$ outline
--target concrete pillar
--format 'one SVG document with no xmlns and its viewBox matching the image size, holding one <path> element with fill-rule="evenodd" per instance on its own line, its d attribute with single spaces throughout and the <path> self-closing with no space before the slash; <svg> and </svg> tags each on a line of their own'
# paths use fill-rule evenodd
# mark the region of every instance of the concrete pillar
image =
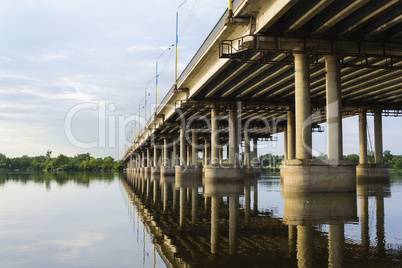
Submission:
<svg viewBox="0 0 402 268">
<path fill-rule="evenodd" d="M 362 111 L 364 112 L 359 113 L 359 164 L 367 164 L 367 120 L 366 111 Z"/>
<path fill-rule="evenodd" d="M 192 132 L 192 143 L 191 147 L 192 153 L 191 151 L 192 156 L 191 157 L 192 161 L 191 165 L 196 167 L 197 165 L 198 167 L 198 134 L 194 129 Z"/>
<path fill-rule="evenodd" d="M 145 165 L 145 153 L 143 150 L 142 155 L 142 162 L 141 167 L 143 167 L 144 169 Z"/>
<path fill-rule="evenodd" d="M 284 158 L 285 160 L 289 159 L 288 156 L 288 148 L 287 135 L 287 131 L 285 128 L 284 133 Z"/>
<path fill-rule="evenodd" d="M 188 143 L 186 147 L 187 157 L 187 166 L 190 166 L 191 164 L 191 153 L 190 146 Z"/>
<path fill-rule="evenodd" d="M 208 140 L 209 139 L 205 138 L 204 156 L 204 166 L 209 165 L 209 153 L 210 155 L 209 151 Z"/>
<path fill-rule="evenodd" d="M 258 165 L 259 160 L 258 159 L 257 149 L 258 143 L 258 139 L 257 137 L 253 137 L 253 167 L 257 167 Z"/>
<path fill-rule="evenodd" d="M 311 107 L 310 86 L 309 61 L 309 56 L 305 54 L 295 54 L 295 99 L 296 143 L 296 159 L 311 159 L 312 155 L 311 151 L 312 145 L 311 115 Z"/>
<path fill-rule="evenodd" d="M 185 127 L 183 126 L 181 126 L 180 133 L 180 161 L 179 165 L 186 166 L 187 161 L 186 160 L 186 154 L 187 154 L 186 150 L 187 146 L 185 136 Z"/>
<path fill-rule="evenodd" d="M 375 164 L 383 164 L 383 147 L 382 128 L 382 111 L 380 110 L 381 111 L 376 111 L 374 114 L 374 130 L 375 148 Z"/>
<path fill-rule="evenodd" d="M 219 151 L 219 164 L 222 165 L 223 163 L 223 148 L 224 147 L 220 146 Z"/>
<path fill-rule="evenodd" d="M 238 196 L 230 196 L 229 199 L 229 254 L 232 255 L 236 254 L 237 248 L 237 239 L 238 219 L 238 209 L 239 201 Z"/>
<path fill-rule="evenodd" d="M 217 115 L 218 117 L 218 113 L 217 109 L 211 109 L 211 165 L 218 165 L 219 163 L 219 125 Z"/>
<path fill-rule="evenodd" d="M 251 163 L 250 162 L 251 157 L 250 154 L 250 136 L 247 130 L 245 130 L 244 133 L 244 166 L 245 168 L 249 168 Z"/>
<path fill-rule="evenodd" d="M 238 138 L 237 127 L 237 110 L 235 109 L 229 109 L 229 157 L 228 161 L 230 165 L 234 165 L 237 166 L 238 164 L 238 143 L 237 136 Z"/>
<path fill-rule="evenodd" d="M 287 155 L 288 159 L 295 159 L 295 142 L 296 138 L 295 123 L 295 115 L 294 110 L 290 109 L 292 110 L 287 111 L 287 132 L 286 130 L 287 136 Z"/>
<path fill-rule="evenodd" d="M 173 145 L 172 160 L 172 164 L 174 168 L 177 164 L 177 143 L 175 142 L 174 141 Z"/>
<path fill-rule="evenodd" d="M 164 137 L 164 141 L 163 154 L 163 165 L 164 167 L 168 167 L 169 166 L 168 151 L 168 144 L 167 139 L 168 138 Z"/>
<path fill-rule="evenodd" d="M 308 268 L 312 267 L 313 255 L 313 231 L 311 226 L 297 226 L 297 255 L 298 267 L 301 268 Z"/>
<path fill-rule="evenodd" d="M 340 72 L 340 64 L 338 56 L 330 55 L 325 55 L 326 73 L 326 106 L 327 126 L 327 150 L 328 160 L 342 160 L 343 156 L 342 131 L 342 109 Z"/>
<path fill-rule="evenodd" d="M 219 220 L 219 206 L 220 198 L 216 196 L 212 196 L 211 199 L 211 253 L 215 255 L 218 251 L 219 230 L 219 225 L 220 227 Z"/>
<path fill-rule="evenodd" d="M 154 162 L 154 166 L 155 168 L 158 167 L 158 151 L 156 143 L 154 146 L 154 160 L 153 158 Z"/>
<path fill-rule="evenodd" d="M 328 267 L 343 267 L 343 261 L 342 263 L 343 258 L 344 238 L 344 227 L 343 223 L 339 222 L 340 223 L 332 224 L 330 222 L 328 233 L 329 233 L 328 238 L 328 244 L 329 258 L 328 263 L 329 263 Z"/>
<path fill-rule="evenodd" d="M 148 148 L 146 149 L 147 153 L 146 162 L 146 167 L 149 168 L 151 167 L 151 163 L 150 158 L 151 158 L 150 153 L 150 148 Z"/>
</svg>

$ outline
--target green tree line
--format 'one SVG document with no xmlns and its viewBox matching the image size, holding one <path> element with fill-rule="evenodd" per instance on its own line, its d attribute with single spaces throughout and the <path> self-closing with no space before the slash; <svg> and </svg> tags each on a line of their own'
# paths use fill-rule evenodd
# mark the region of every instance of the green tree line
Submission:
<svg viewBox="0 0 402 268">
<path fill-rule="evenodd" d="M 95 158 L 88 153 L 75 155 L 73 158 L 62 154 L 56 157 L 51 157 L 52 152 L 48 149 L 46 155 L 30 157 L 26 155 L 21 157 L 9 158 L 5 155 L 0 153 L 0 171 L 52 171 L 56 170 L 75 171 L 107 171 L 112 170 L 117 171 L 121 171 L 125 168 L 125 164 L 121 161 L 116 161 L 110 156 L 103 158 Z"/>
<path fill-rule="evenodd" d="M 273 168 L 281 166 L 281 162 L 284 158 L 283 154 L 282 156 L 274 154 L 268 153 L 270 154 L 261 155 L 259 158 L 259 162 L 261 167 L 269 168 Z M 389 165 L 394 169 L 402 169 L 402 155 L 393 155 L 390 150 L 386 150 L 383 154 L 383 163 Z M 355 154 L 350 154 L 348 155 L 344 155 L 343 160 L 354 160 L 359 161 L 359 155 Z M 368 152 L 368 164 L 374 164 L 374 152 Z M 313 156 L 314 159 L 318 159 L 327 160 L 327 154 L 321 154 L 318 156 Z"/>
</svg>

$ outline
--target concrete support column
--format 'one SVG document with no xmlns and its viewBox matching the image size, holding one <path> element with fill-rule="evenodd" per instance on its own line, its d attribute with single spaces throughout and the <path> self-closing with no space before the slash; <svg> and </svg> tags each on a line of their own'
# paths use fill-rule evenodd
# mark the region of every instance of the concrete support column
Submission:
<svg viewBox="0 0 402 268">
<path fill-rule="evenodd" d="M 292 110 L 287 111 L 287 132 L 286 130 L 287 136 L 287 155 L 288 159 L 294 159 L 296 158 L 295 151 L 296 132 L 295 129 L 295 115 L 294 110 L 290 109 Z"/>
<path fill-rule="evenodd" d="M 219 151 L 219 164 L 222 165 L 223 163 L 223 148 L 224 147 L 220 146 Z"/>
<path fill-rule="evenodd" d="M 186 147 L 187 157 L 187 166 L 190 166 L 191 164 L 191 151 L 190 146 L 188 143 Z"/>
<path fill-rule="evenodd" d="M 150 157 L 151 159 L 150 152 L 150 148 L 145 149 L 147 150 L 146 166 L 148 168 L 152 167 L 151 166 L 151 164 Z"/>
<path fill-rule="evenodd" d="M 198 134 L 194 129 L 192 132 L 192 141 L 191 150 L 192 150 L 191 154 L 192 154 L 191 158 L 192 162 L 191 165 L 195 167 L 198 166 Z"/>
<path fill-rule="evenodd" d="M 187 151 L 186 153 L 187 146 L 185 136 L 185 127 L 183 126 L 181 126 L 180 133 L 180 161 L 179 165 L 186 166 L 187 160 L 186 162 L 186 157 Z"/>
<path fill-rule="evenodd" d="M 253 167 L 257 167 L 258 165 L 258 157 L 257 153 L 258 139 L 257 137 L 253 137 Z"/>
<path fill-rule="evenodd" d="M 288 146 L 287 135 L 287 131 L 285 128 L 284 133 L 284 158 L 285 160 L 289 159 L 288 156 Z"/>
<path fill-rule="evenodd" d="M 204 152 L 204 166 L 210 165 L 209 164 L 209 160 L 208 162 L 209 155 L 209 151 L 208 142 L 207 138 L 205 138 L 205 142 L 204 145 L 205 143 Z"/>
<path fill-rule="evenodd" d="M 163 154 L 163 165 L 164 167 L 168 167 L 169 166 L 168 151 L 168 144 L 167 139 L 168 138 L 164 137 L 164 141 Z"/>
<path fill-rule="evenodd" d="M 236 122 L 237 124 L 237 110 L 235 109 L 229 109 L 229 157 L 228 161 L 230 165 L 238 165 L 238 142 L 237 138 L 238 136 Z"/>
<path fill-rule="evenodd" d="M 154 162 L 154 166 L 155 168 L 158 167 L 158 151 L 156 143 L 154 146 L 154 160 L 153 158 Z"/>
<path fill-rule="evenodd" d="M 342 160 L 343 156 L 342 131 L 342 107 L 340 77 L 340 66 L 339 57 L 334 55 L 325 55 L 326 73 L 326 99 L 327 133 L 327 150 L 328 160 Z"/>
<path fill-rule="evenodd" d="M 247 130 L 245 130 L 244 133 L 244 164 L 245 168 L 249 168 L 251 163 L 250 162 L 251 157 L 250 154 L 250 136 Z"/>
<path fill-rule="evenodd" d="M 218 117 L 218 113 L 217 109 L 211 109 L 211 165 L 218 165 L 219 163 L 219 125 L 217 115 Z"/>
<path fill-rule="evenodd" d="M 359 164 L 367 164 L 367 120 L 366 111 L 362 111 L 364 112 L 359 113 Z"/>
<path fill-rule="evenodd" d="M 172 159 L 172 167 L 175 167 L 177 164 L 177 143 L 175 142 L 173 142 L 173 146 Z"/>
<path fill-rule="evenodd" d="M 141 167 L 145 167 L 145 153 L 143 150 L 142 155 L 142 162 Z"/>
<path fill-rule="evenodd" d="M 296 118 L 296 159 L 311 159 L 312 155 L 311 153 L 312 143 L 311 116 L 311 107 L 310 86 L 309 61 L 309 56 L 305 54 L 295 54 L 295 110 Z"/>
<path fill-rule="evenodd" d="M 375 164 L 383 164 L 383 147 L 382 128 L 382 112 L 381 110 L 374 112 L 374 129 L 375 149 Z"/>
</svg>

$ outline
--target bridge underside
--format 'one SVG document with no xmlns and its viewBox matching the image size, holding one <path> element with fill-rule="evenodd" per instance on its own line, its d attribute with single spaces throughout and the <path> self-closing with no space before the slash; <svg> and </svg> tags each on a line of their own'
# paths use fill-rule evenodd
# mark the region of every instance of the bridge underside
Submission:
<svg viewBox="0 0 402 268">
<path fill-rule="evenodd" d="M 127 151 L 123 159 L 130 163 L 130 168 L 137 166 L 149 167 L 153 165 L 180 166 L 179 171 L 198 169 L 198 151 L 203 151 L 203 165 L 208 174 L 236 175 L 243 176 L 245 171 L 257 166 L 257 140 L 275 140 L 275 133 L 285 132 L 285 152 L 283 166 L 283 178 L 288 190 L 313 191 L 355 191 L 356 171 L 358 177 L 373 178 L 387 177 L 390 169 L 382 163 L 382 116 L 398 116 L 402 114 L 402 1 L 377 1 L 359 0 L 337 1 L 330 0 L 302 1 L 289 0 L 279 1 L 249 1 L 234 1 L 233 17 L 223 16 L 181 76 L 177 87 L 170 90 L 157 112 Z M 359 115 L 359 164 L 342 160 L 342 118 Z M 323 131 L 319 124 L 327 122 L 327 151 L 328 159 L 325 163 L 312 160 L 312 131 Z M 367 158 L 367 113 L 375 116 L 375 161 L 369 166 Z M 155 159 L 164 158 L 161 162 L 149 160 L 132 162 L 132 158 L 149 158 L 151 148 Z M 241 164 L 239 160 L 239 144 L 245 147 Z M 223 147 L 227 155 L 227 166 L 223 167 L 222 153 Z M 226 173 L 217 170 L 226 167 Z"/>
</svg>

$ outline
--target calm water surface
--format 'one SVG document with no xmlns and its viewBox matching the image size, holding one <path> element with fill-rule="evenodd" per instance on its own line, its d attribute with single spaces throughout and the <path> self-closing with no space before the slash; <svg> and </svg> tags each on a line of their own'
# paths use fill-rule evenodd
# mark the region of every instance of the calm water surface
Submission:
<svg viewBox="0 0 402 268">
<path fill-rule="evenodd" d="M 393 174 L 389 182 L 358 184 L 357 194 L 325 194 L 303 195 L 282 193 L 279 176 L 275 174 L 257 180 L 231 181 L 204 181 L 197 179 L 110 173 L 53 173 L 25 174 L 16 173 L 12 174 L 0 174 L 0 267 L 226 267 L 402 267 L 402 174 Z"/>
</svg>

